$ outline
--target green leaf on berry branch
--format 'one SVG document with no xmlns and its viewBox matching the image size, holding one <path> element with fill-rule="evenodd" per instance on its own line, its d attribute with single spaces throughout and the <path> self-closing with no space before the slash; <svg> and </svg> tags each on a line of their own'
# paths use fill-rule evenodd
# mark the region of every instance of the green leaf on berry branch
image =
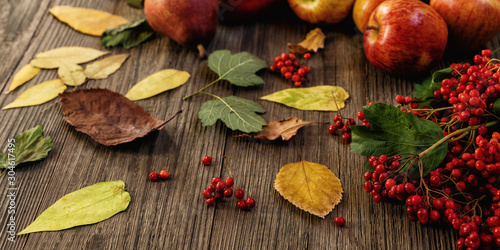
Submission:
<svg viewBox="0 0 500 250">
<path fill-rule="evenodd" d="M 381 103 L 377 103 L 364 107 L 363 113 L 366 119 L 370 124 L 370 127 L 362 126 L 351 126 L 352 134 L 351 152 L 365 156 L 378 156 L 385 154 L 389 156 L 410 154 L 411 155 L 417 155 L 423 152 L 438 142 L 443 136 L 442 129 L 436 124 L 431 121 L 420 118 L 411 113 L 404 112 L 392 105 Z M 445 141 L 421 157 L 423 169 L 423 176 L 427 175 L 429 172 L 438 167 L 446 155 L 447 151 L 447 143 Z M 415 164 L 409 170 L 410 177 L 415 179 L 420 176 L 419 165 Z M 401 172 L 407 171 L 409 162 L 403 160 Z"/>
<path fill-rule="evenodd" d="M 494 102 L 493 111 L 494 113 L 498 115 L 500 115 L 500 99 L 498 99 Z"/>
<path fill-rule="evenodd" d="M 263 79 L 255 74 L 260 70 L 268 67 L 266 62 L 247 52 L 242 52 L 232 55 L 229 50 L 218 50 L 209 55 L 208 60 L 208 65 L 210 69 L 219 75 L 219 80 L 226 80 L 237 86 L 246 87 L 264 84 Z"/>
<path fill-rule="evenodd" d="M 433 98 L 434 91 L 439 90 L 442 86 L 441 82 L 445 79 L 450 78 L 450 75 L 453 70 L 453 68 L 449 67 L 448 68 L 442 69 L 434 72 L 433 75 L 426 79 L 423 83 L 415 85 L 416 92 L 413 95 L 413 99 L 420 102 Z"/>
<path fill-rule="evenodd" d="M 5 169 L 10 166 L 14 167 L 20 164 L 28 162 L 37 161 L 47 157 L 48 153 L 53 147 L 53 139 L 49 136 L 43 138 L 43 129 L 41 125 L 37 125 L 36 127 L 32 128 L 21 133 L 16 135 L 9 150 L 8 154 L 0 153 L 0 169 Z M 9 161 L 13 163 L 9 165 Z"/>
<path fill-rule="evenodd" d="M 257 132 L 262 131 L 262 126 L 267 125 L 264 119 L 256 113 L 265 113 L 265 109 L 257 103 L 252 101 L 234 96 L 223 97 L 213 96 L 217 99 L 210 100 L 202 104 L 198 116 L 204 126 L 211 126 L 219 119 L 226 124 L 227 127 L 233 130 L 239 130 L 246 133 Z"/>
<path fill-rule="evenodd" d="M 345 100 L 349 99 L 349 94 L 341 87 L 337 86 L 323 85 L 319 86 L 306 88 L 291 88 L 276 92 L 266 96 L 261 97 L 261 99 L 274 102 L 280 103 L 290 107 L 302 110 L 331 111 L 337 111 L 345 107 Z"/>
<path fill-rule="evenodd" d="M 123 181 L 111 181 L 98 183 L 67 194 L 57 201 L 36 218 L 35 221 L 18 234 L 19 235 L 43 231 L 56 231 L 71 228 L 77 226 L 93 224 L 105 220 L 126 209 L 131 199 L 129 193 L 125 191 L 125 185 Z"/>
</svg>

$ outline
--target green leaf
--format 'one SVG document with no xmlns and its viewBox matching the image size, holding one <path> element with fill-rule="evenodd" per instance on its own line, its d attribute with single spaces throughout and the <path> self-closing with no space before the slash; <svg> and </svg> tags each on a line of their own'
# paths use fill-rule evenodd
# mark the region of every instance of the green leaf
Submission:
<svg viewBox="0 0 500 250">
<path fill-rule="evenodd" d="M 144 0 L 126 0 L 129 6 L 136 8 L 142 9 L 144 7 L 143 3 L 144 5 Z"/>
<path fill-rule="evenodd" d="M 92 224 L 102 221 L 109 218 L 117 213 L 126 210 L 131 199 L 129 193 L 125 191 L 125 185 L 123 181 L 111 181 L 98 183 L 67 194 L 57 201 L 36 218 L 34 222 L 17 234 L 19 235 L 43 231 L 56 231 L 71 228 L 76 226 Z"/>
<path fill-rule="evenodd" d="M 226 80 L 237 86 L 244 87 L 259 85 L 264 83 L 263 79 L 255 74 L 258 71 L 267 67 L 268 66 L 266 62 L 247 52 L 242 52 L 232 55 L 229 50 L 218 50 L 209 55 L 208 60 L 208 65 L 210 69 L 219 75 L 219 80 Z"/>
<path fill-rule="evenodd" d="M 351 152 L 365 156 L 378 156 L 385 154 L 392 156 L 400 154 L 419 154 L 430 147 L 443 138 L 443 133 L 440 127 L 431 121 L 419 118 L 411 113 L 406 113 L 391 105 L 381 103 L 377 103 L 364 107 L 364 115 L 371 127 L 361 126 L 352 126 L 352 135 Z M 444 142 L 421 158 L 424 170 L 424 176 L 437 167 L 442 161 L 446 155 L 448 143 Z M 411 178 L 419 178 L 418 164 L 410 169 L 409 174 Z M 406 166 L 402 171 L 406 171 Z"/>
<path fill-rule="evenodd" d="M 133 22 L 121 25 L 111 29 L 106 30 L 101 37 L 101 41 L 103 45 L 107 47 L 122 46 L 127 49 L 137 46 L 151 38 L 156 34 L 144 18 Z"/>
<path fill-rule="evenodd" d="M 494 102 L 493 111 L 494 113 L 498 115 L 500 114 L 500 99 L 498 99 Z"/>
<path fill-rule="evenodd" d="M 17 135 L 16 134 L 13 150 L 15 157 L 15 166 L 23 163 L 35 161 L 40 160 L 48 156 L 48 152 L 53 148 L 53 141 L 51 137 L 43 137 L 43 129 L 41 125 L 37 125 L 37 126 Z M 0 156 L 0 168 L 6 168 L 8 167 L 6 158 Z"/>
<path fill-rule="evenodd" d="M 336 111 L 345 107 L 345 100 L 349 99 L 349 95 L 342 87 L 336 86 L 324 85 L 320 86 L 305 88 L 291 88 L 279 91 L 263 97 L 260 99 L 280 103 L 290 107 L 302 110 L 333 111 Z M 335 100 L 333 97 L 334 94 Z"/>
<path fill-rule="evenodd" d="M 215 96 L 217 99 L 210 100 L 202 104 L 198 116 L 204 126 L 211 126 L 219 119 L 226 124 L 226 126 L 233 130 L 239 130 L 246 133 L 257 132 L 262 130 L 262 126 L 266 125 L 265 120 L 255 112 L 264 113 L 265 109 L 257 103 L 249 100 L 233 96 L 223 97 L 222 98 Z"/>
<path fill-rule="evenodd" d="M 432 76 L 426 79 L 423 83 L 415 85 L 415 89 L 416 91 L 413 95 L 414 100 L 417 101 L 423 101 L 427 99 L 433 98 L 433 95 L 434 91 L 440 89 L 442 85 L 441 84 L 442 80 L 446 79 L 451 77 L 451 72 L 454 70 L 450 67 L 449 67 L 434 72 Z"/>
</svg>

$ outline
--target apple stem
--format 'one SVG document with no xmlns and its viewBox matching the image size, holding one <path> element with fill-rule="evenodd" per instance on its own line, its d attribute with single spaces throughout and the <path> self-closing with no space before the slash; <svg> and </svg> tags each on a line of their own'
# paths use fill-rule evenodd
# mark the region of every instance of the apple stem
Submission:
<svg viewBox="0 0 500 250">
<path fill-rule="evenodd" d="M 208 54 L 206 50 L 203 45 L 204 44 L 199 44 L 198 43 L 197 48 L 199 52 L 199 58 L 203 58 L 207 57 Z"/>
</svg>

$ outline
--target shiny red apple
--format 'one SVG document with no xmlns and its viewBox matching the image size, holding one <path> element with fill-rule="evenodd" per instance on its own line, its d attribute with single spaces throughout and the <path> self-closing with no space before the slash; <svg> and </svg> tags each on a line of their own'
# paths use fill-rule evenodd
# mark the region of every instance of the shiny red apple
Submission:
<svg viewBox="0 0 500 250">
<path fill-rule="evenodd" d="M 369 19 L 364 35 L 364 48 L 365 54 L 369 62 L 382 71 L 395 75 L 406 76 L 415 75 L 425 71 L 429 70 L 440 61 L 446 48 L 448 33 L 446 24 L 444 20 L 432 7 L 418 0 L 388 0 L 383 2 L 374 10 Z"/>
<path fill-rule="evenodd" d="M 356 0 L 353 7 L 353 20 L 356 27 L 363 33 L 364 33 L 367 24 L 370 16 L 374 9 L 381 3 L 386 0 Z"/>
<path fill-rule="evenodd" d="M 354 0 L 287 0 L 291 8 L 299 18 L 303 20 L 312 24 L 320 24 L 325 25 L 338 23 L 348 16 L 353 6 Z"/>
<path fill-rule="evenodd" d="M 450 49 L 471 51 L 479 48 L 493 38 L 500 30 L 500 0 L 431 0 L 430 4 L 444 19 L 448 25 L 449 35 L 449 42 L 448 46 Z"/>
<path fill-rule="evenodd" d="M 279 2 L 283 2 L 285 0 L 220 0 L 220 7 L 219 16 L 221 21 L 227 21 L 225 20 L 234 21 L 243 21 L 254 17 L 259 14 L 268 9 Z"/>
</svg>

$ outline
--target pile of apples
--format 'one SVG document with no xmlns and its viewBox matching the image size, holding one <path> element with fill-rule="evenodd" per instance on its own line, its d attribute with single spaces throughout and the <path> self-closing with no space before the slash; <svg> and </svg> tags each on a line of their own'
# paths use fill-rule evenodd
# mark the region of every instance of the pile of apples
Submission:
<svg viewBox="0 0 500 250">
<path fill-rule="evenodd" d="M 404 76 L 416 75 L 431 69 L 439 63 L 446 49 L 458 51 L 472 51 L 478 49 L 494 37 L 500 30 L 500 0 L 431 0 L 426 2 L 418 0 L 287 0 L 290 7 L 300 19 L 315 25 L 329 25 L 336 24 L 347 18 L 351 12 L 356 27 L 364 34 L 363 40 L 365 55 L 369 62 L 382 71 L 390 74 Z M 227 19 L 232 20 L 245 20 L 277 6 L 276 11 L 281 11 L 278 4 L 284 0 L 144 0 L 144 11 L 149 24 L 156 32 L 167 36 L 185 47 L 192 49 L 201 49 L 212 41 L 219 21 Z"/>
</svg>

